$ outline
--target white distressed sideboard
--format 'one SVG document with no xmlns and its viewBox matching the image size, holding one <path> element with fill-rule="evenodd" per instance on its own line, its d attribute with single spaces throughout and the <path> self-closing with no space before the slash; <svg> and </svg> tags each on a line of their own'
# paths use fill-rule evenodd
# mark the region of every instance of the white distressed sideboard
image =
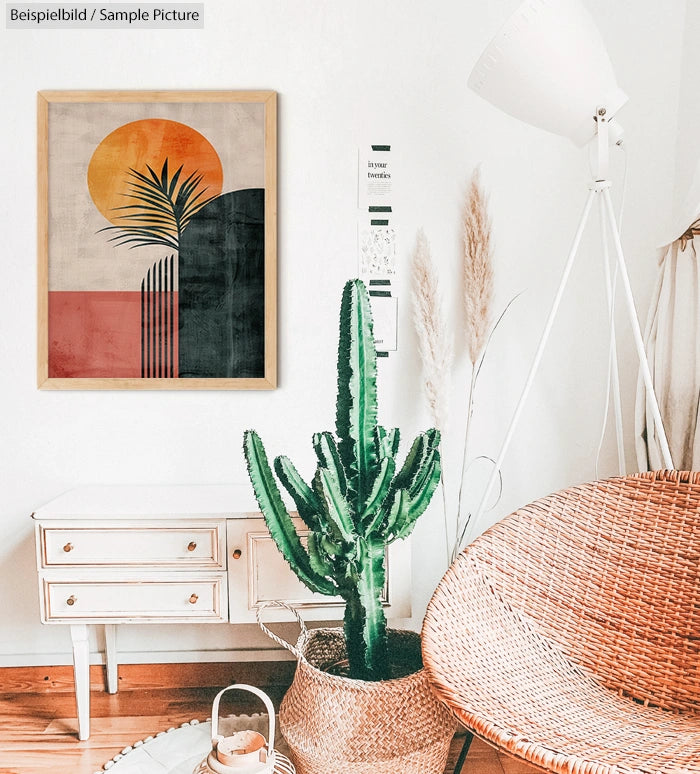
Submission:
<svg viewBox="0 0 700 774">
<path fill-rule="evenodd" d="M 80 740 L 90 737 L 90 699 L 88 625 L 97 624 L 105 626 L 107 691 L 117 692 L 116 624 L 136 623 L 163 624 L 232 623 L 254 623 L 256 609 L 264 600 L 283 600 L 301 609 L 305 620 L 335 620 L 342 617 L 342 600 L 311 593 L 297 580 L 272 541 L 249 485 L 224 486 L 108 486 L 82 487 L 69 491 L 34 512 L 41 620 L 44 624 L 70 624 Z M 398 541 L 389 548 L 387 581 L 384 602 L 391 618 L 410 618 L 410 548 L 407 541 Z M 266 620 L 275 621 L 275 609 L 266 610 Z M 277 614 L 281 620 L 290 620 L 282 610 Z"/>
</svg>

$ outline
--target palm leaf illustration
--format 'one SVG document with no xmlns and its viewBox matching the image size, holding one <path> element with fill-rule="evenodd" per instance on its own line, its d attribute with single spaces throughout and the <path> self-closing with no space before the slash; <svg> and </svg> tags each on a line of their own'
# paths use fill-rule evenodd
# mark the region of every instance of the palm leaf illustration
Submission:
<svg viewBox="0 0 700 774">
<path fill-rule="evenodd" d="M 124 213 L 114 218 L 122 223 L 102 228 L 98 232 L 117 232 L 107 241 L 114 242 L 115 246 L 128 245 L 131 249 L 149 245 L 162 245 L 178 251 L 180 237 L 192 217 L 216 196 L 205 196 L 208 186 L 201 186 L 204 175 L 195 170 L 181 182 L 183 164 L 169 178 L 169 165 L 166 157 L 159 175 L 150 165 L 146 165 L 147 174 L 130 167 L 127 179 L 129 190 L 122 194 L 130 203 L 113 209 Z"/>
</svg>

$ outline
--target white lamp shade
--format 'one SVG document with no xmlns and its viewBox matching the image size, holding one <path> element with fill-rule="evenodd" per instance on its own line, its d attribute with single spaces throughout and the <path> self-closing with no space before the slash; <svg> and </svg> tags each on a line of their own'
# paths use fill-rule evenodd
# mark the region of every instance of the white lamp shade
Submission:
<svg viewBox="0 0 700 774">
<path fill-rule="evenodd" d="M 501 110 L 527 123 L 569 138 L 581 147 L 596 134 L 595 113 L 598 106 L 605 106 L 608 120 L 627 102 L 627 95 L 618 87 L 610 60 L 599 32 L 586 8 L 577 0 L 525 0 L 491 42 L 475 65 L 468 82 L 469 87 Z"/>
</svg>

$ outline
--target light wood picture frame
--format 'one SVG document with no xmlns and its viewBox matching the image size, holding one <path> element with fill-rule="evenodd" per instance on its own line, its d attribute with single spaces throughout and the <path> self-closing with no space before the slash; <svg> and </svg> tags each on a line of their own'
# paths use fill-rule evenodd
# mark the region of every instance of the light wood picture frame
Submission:
<svg viewBox="0 0 700 774">
<path fill-rule="evenodd" d="M 277 208 L 276 93 L 272 91 L 43 91 L 38 93 L 38 388 L 43 389 L 274 389 L 277 385 Z"/>
</svg>

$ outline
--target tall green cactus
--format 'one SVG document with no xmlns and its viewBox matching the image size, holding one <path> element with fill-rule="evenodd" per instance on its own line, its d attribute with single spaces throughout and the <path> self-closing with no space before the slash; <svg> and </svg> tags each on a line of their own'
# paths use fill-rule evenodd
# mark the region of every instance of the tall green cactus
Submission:
<svg viewBox="0 0 700 774">
<path fill-rule="evenodd" d="M 312 436 L 318 465 L 310 486 L 302 479 L 292 462 L 283 455 L 274 460 L 276 476 L 292 497 L 300 516 L 311 532 L 304 546 L 285 507 L 260 438 L 253 429 L 245 432 L 244 448 L 249 474 L 257 499 L 273 539 L 296 574 L 313 592 L 341 596 L 346 603 L 344 625 L 351 677 L 368 680 L 384 680 L 389 676 L 386 623 L 380 597 L 385 583 L 385 546 L 410 534 L 418 517 L 425 511 L 440 478 L 439 432 L 433 428 L 417 436 L 400 470 L 396 461 L 400 436 L 398 429 L 388 430 L 377 424 L 376 357 L 368 292 L 360 279 L 346 283 L 341 302 L 336 415 L 336 438 L 328 431 Z"/>
</svg>

